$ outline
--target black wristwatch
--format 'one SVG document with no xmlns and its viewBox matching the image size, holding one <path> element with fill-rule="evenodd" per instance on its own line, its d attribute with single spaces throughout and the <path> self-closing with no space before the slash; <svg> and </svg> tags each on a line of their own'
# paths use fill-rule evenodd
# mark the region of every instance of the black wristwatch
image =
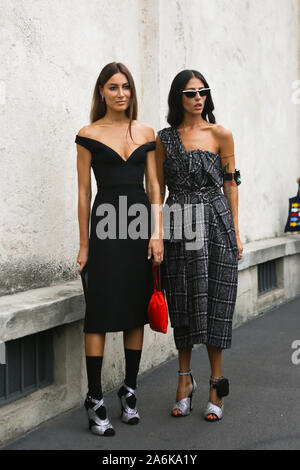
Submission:
<svg viewBox="0 0 300 470">
<path fill-rule="evenodd" d="M 237 185 L 241 184 L 241 179 L 240 170 L 236 169 L 235 168 L 235 172 L 227 172 L 223 171 L 223 177 L 224 181 L 226 180 L 233 181 L 233 180 L 235 181 Z"/>
</svg>

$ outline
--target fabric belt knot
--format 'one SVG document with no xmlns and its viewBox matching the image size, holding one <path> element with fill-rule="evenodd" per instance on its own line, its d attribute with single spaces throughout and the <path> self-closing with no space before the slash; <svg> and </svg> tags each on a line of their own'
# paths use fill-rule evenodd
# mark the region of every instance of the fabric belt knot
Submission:
<svg viewBox="0 0 300 470">
<path fill-rule="evenodd" d="M 204 206 L 200 202 L 208 203 L 210 195 L 214 193 L 221 193 L 220 188 L 215 186 L 208 187 L 194 188 L 190 189 L 174 188 L 170 190 L 168 198 L 166 202 L 165 215 L 163 218 L 164 222 L 164 228 L 165 238 L 169 243 L 179 242 L 183 240 L 190 243 L 192 235 L 197 233 L 199 240 L 204 238 Z M 168 208 L 168 214 L 166 213 Z"/>
<path fill-rule="evenodd" d="M 174 202 L 179 202 L 183 200 L 183 203 L 190 203 L 195 197 L 200 196 L 203 200 L 208 200 L 207 196 L 208 196 L 213 193 L 220 193 L 220 187 L 212 186 L 208 186 L 210 187 L 205 187 L 188 189 L 184 189 L 180 188 L 176 189 L 175 188 L 170 190 L 169 195 L 170 199 L 174 200 Z"/>
</svg>

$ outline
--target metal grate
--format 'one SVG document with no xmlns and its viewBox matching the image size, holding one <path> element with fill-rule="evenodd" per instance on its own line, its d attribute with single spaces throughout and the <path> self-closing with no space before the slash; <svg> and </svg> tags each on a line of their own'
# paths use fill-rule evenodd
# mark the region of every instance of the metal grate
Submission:
<svg viewBox="0 0 300 470">
<path fill-rule="evenodd" d="M 53 383 L 53 366 L 54 362 L 53 357 L 53 330 L 46 330 L 46 331 L 9 341 L 5 343 L 5 363 L 0 365 L 0 407 L 25 396 L 37 390 Z"/>
<path fill-rule="evenodd" d="M 259 295 L 269 291 L 275 288 L 277 288 L 276 267 L 276 260 L 272 260 L 264 263 L 258 264 L 258 293 Z"/>
</svg>

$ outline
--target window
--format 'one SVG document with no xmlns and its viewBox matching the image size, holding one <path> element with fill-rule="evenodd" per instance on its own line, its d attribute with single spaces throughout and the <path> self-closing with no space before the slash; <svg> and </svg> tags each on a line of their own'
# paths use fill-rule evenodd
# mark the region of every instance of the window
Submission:
<svg viewBox="0 0 300 470">
<path fill-rule="evenodd" d="M 276 260 L 272 260 L 264 263 L 258 264 L 258 293 L 259 295 L 269 291 L 277 287 L 276 266 Z"/>
<path fill-rule="evenodd" d="M 53 330 L 47 330 L 39 333 L 6 342 L 2 347 L 5 347 L 5 363 L 0 365 L 0 407 L 25 396 L 37 390 L 53 383 Z"/>
</svg>

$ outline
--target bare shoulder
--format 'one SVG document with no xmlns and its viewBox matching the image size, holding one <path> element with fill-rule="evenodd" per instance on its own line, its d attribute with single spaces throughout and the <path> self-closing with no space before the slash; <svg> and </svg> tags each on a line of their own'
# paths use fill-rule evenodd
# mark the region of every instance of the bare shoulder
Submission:
<svg viewBox="0 0 300 470">
<path fill-rule="evenodd" d="M 79 135 L 83 137 L 92 138 L 97 138 L 99 132 L 99 128 L 100 128 L 106 125 L 102 122 L 102 118 L 101 118 L 96 121 L 92 123 L 81 128 L 78 134 Z"/>
<path fill-rule="evenodd" d="M 234 143 L 233 136 L 231 130 L 219 124 L 215 126 L 214 126 L 213 130 L 214 134 L 219 146 L 219 153 L 221 158 L 225 158 L 233 157 L 234 155 Z"/>
<path fill-rule="evenodd" d="M 83 127 L 79 130 L 78 135 L 82 137 L 90 137 L 91 133 L 91 125 L 87 125 Z"/>
<path fill-rule="evenodd" d="M 231 130 L 220 124 L 216 124 L 212 126 L 212 132 L 215 137 L 219 142 L 223 142 L 224 143 L 233 141 L 233 136 Z"/>
<path fill-rule="evenodd" d="M 133 121 L 134 125 L 139 132 L 144 136 L 147 141 L 154 141 L 155 139 L 155 133 L 152 127 L 146 123 L 137 121 Z"/>
</svg>

